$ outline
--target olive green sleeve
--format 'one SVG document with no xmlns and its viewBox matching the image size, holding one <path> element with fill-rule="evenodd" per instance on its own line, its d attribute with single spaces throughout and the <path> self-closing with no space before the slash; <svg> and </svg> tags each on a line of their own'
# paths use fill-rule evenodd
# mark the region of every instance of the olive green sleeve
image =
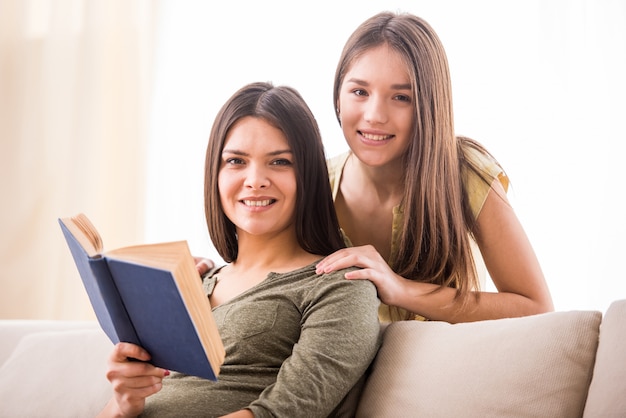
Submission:
<svg viewBox="0 0 626 418">
<path fill-rule="evenodd" d="M 301 335 L 290 357 L 283 363 L 275 383 L 266 389 L 257 400 L 248 407 L 256 417 L 313 417 L 317 416 L 324 417 L 330 414 L 366 370 L 373 359 L 379 346 L 379 324 L 377 316 L 378 299 L 375 287 L 370 281 L 364 280 L 349 281 L 343 278 L 343 272 L 334 272 L 323 284 L 312 289 L 305 299 L 306 303 L 302 319 Z"/>
</svg>

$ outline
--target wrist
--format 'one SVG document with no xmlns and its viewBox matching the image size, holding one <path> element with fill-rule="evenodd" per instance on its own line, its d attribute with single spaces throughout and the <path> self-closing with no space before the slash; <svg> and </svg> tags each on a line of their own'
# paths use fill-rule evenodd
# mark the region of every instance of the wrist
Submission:
<svg viewBox="0 0 626 418">
<path fill-rule="evenodd" d="M 397 280 L 398 286 L 393 296 L 393 300 L 391 305 L 396 306 L 419 316 L 425 315 L 425 296 L 439 288 L 439 286 L 408 279 L 399 276 L 401 280 Z"/>
<path fill-rule="evenodd" d="M 102 410 L 97 416 L 97 418 L 123 418 L 125 417 L 115 399 L 111 398 Z"/>
</svg>

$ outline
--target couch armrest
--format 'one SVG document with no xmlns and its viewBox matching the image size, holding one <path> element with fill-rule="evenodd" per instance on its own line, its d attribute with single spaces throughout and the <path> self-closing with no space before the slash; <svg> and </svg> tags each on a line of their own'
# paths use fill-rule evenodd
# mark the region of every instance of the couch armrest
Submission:
<svg viewBox="0 0 626 418">
<path fill-rule="evenodd" d="M 20 321 L 8 320 L 1 324 L 0 345 L 6 345 L 3 351 L 13 349 L 0 367 L 0 402 L 3 416 L 27 417 L 44 416 L 96 416 L 110 398 L 112 393 L 111 387 L 105 376 L 107 359 L 113 346 L 108 338 L 96 323 L 65 321 Z"/>
<path fill-rule="evenodd" d="M 626 417 L 626 300 L 620 300 L 612 303 L 605 315 L 600 328 L 599 342 L 594 370 L 584 411 L 584 418 L 601 417 Z"/>
<path fill-rule="evenodd" d="M 99 329 L 99 324 L 95 321 L 73 321 L 51 320 L 0 320 L 0 366 L 5 363 L 21 339 L 28 334 L 45 331 L 55 331 L 84 329 Z"/>
</svg>

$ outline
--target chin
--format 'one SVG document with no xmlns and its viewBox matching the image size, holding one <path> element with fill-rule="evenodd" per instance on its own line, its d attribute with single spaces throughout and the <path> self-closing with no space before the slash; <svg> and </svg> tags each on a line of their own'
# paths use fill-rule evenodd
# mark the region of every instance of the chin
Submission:
<svg viewBox="0 0 626 418">
<path fill-rule="evenodd" d="M 390 156 L 385 153 L 382 153 L 378 151 L 362 151 L 360 152 L 355 152 L 355 154 L 362 163 L 370 167 L 383 167 L 388 165 L 392 163 L 395 164 L 399 164 L 400 159 L 399 159 L 394 156 Z"/>
</svg>

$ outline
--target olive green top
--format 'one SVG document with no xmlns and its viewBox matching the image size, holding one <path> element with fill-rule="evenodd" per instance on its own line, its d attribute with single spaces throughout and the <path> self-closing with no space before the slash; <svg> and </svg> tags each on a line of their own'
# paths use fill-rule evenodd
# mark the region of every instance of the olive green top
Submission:
<svg viewBox="0 0 626 418">
<path fill-rule="evenodd" d="M 289 273 L 270 273 L 264 281 L 214 309 L 213 313 L 225 346 L 226 356 L 217 382 L 175 373 L 164 379 L 163 390 L 148 398 L 143 416 L 202 417 L 218 416 L 244 408 L 250 409 L 256 417 L 326 417 L 333 411 L 370 364 L 379 346 L 378 298 L 373 283 L 364 280 L 350 281 L 343 277 L 345 270 L 323 275 L 315 274 L 315 263 Z M 219 275 L 213 274 L 204 279 L 204 289 L 210 296 Z"/>
</svg>

